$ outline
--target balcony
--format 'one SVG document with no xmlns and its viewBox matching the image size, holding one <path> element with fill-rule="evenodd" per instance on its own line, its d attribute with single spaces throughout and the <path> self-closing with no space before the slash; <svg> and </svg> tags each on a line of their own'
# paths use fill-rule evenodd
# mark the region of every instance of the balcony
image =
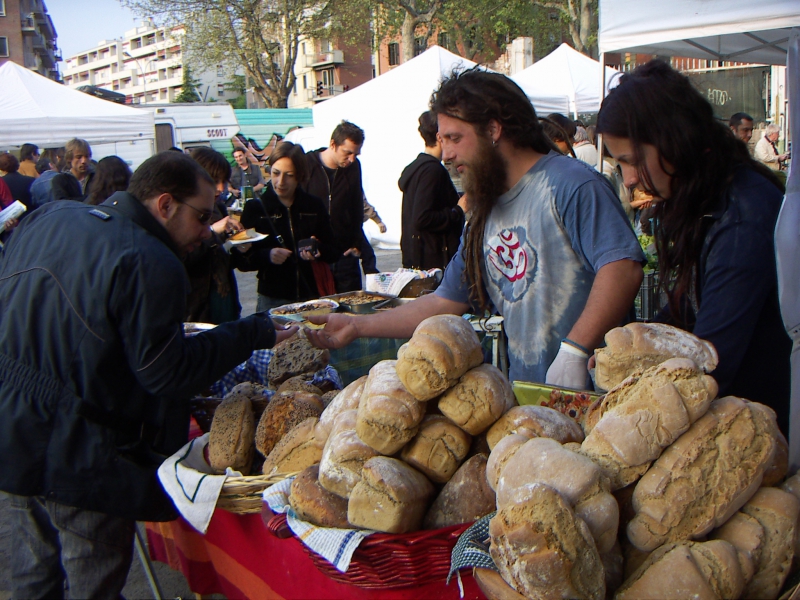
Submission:
<svg viewBox="0 0 800 600">
<path fill-rule="evenodd" d="M 317 68 L 337 64 L 343 64 L 344 60 L 343 51 L 339 50 L 334 50 L 332 51 L 305 55 L 305 67 L 310 68 Z"/>
<path fill-rule="evenodd" d="M 345 86 L 338 84 L 328 86 L 323 86 L 321 94 L 317 94 L 317 89 L 307 89 L 307 99 L 314 102 L 318 102 L 326 100 L 341 94 L 345 92 Z"/>
</svg>

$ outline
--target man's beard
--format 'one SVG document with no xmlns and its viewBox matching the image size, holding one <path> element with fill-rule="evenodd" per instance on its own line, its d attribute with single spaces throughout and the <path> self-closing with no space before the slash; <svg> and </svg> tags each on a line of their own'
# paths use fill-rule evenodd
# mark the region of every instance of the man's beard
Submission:
<svg viewBox="0 0 800 600">
<path fill-rule="evenodd" d="M 462 186 L 469 199 L 470 205 L 477 209 L 487 209 L 493 207 L 500 196 L 507 191 L 506 185 L 507 179 L 507 166 L 498 149 L 490 143 L 487 139 L 480 137 L 477 155 L 473 161 L 467 165 L 463 172 Z"/>
</svg>

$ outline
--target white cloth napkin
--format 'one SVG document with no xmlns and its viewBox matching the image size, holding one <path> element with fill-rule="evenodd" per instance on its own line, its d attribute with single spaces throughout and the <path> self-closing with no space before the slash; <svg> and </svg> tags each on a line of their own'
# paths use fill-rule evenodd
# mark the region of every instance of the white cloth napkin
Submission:
<svg viewBox="0 0 800 600">
<path fill-rule="evenodd" d="M 206 533 L 224 483 L 228 476 L 242 476 L 229 468 L 224 475 L 214 474 L 204 458 L 203 452 L 208 443 L 210 434 L 206 434 L 192 440 L 163 463 L 158 470 L 158 478 L 180 513 L 192 526 L 202 534 Z"/>
<path fill-rule="evenodd" d="M 333 564 L 341 572 L 347 572 L 351 561 L 352 555 L 363 539 L 375 532 L 367 530 L 326 528 L 317 526 L 305 521 L 298 519 L 290 505 L 288 498 L 291 484 L 295 477 L 292 477 L 266 488 L 263 494 L 264 500 L 272 511 L 276 513 L 287 513 L 287 525 L 297 537 L 311 549 Z"/>
</svg>

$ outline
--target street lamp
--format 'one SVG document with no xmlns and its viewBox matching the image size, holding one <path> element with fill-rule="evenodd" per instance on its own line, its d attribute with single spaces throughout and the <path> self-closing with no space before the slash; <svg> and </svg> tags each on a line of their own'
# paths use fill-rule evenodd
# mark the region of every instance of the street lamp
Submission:
<svg viewBox="0 0 800 600">
<path fill-rule="evenodd" d="M 141 65 L 140 60 L 132 56 L 129 52 L 123 50 L 123 55 L 128 58 L 135 62 L 140 73 L 142 78 L 143 88 L 143 97 L 145 104 L 147 100 L 146 79 L 144 70 Z"/>
</svg>

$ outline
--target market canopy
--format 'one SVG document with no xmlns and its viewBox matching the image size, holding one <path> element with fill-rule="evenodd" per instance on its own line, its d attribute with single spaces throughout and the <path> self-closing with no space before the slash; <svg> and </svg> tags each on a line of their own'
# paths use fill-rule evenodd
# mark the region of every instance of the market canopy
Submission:
<svg viewBox="0 0 800 600">
<path fill-rule="evenodd" d="M 18 147 L 24 143 L 32 143 L 42 147 L 63 146 L 69 139 L 77 137 L 87 140 L 92 145 L 105 143 L 155 138 L 154 119 L 152 112 L 113 103 L 76 91 L 22 67 L 8 60 L 0 69 L 0 148 Z"/>
<path fill-rule="evenodd" d="M 529 98 L 539 116 L 545 116 L 552 113 L 559 113 L 577 118 L 578 113 L 598 112 L 602 98 L 599 88 L 601 83 L 600 70 L 600 63 L 574 49 L 566 44 L 561 44 L 557 49 L 524 70 L 511 77 L 523 90 Z M 607 67 L 605 80 L 607 87 L 618 71 Z"/>
<path fill-rule="evenodd" d="M 755 2 L 751 0 L 675 0 L 669 3 L 658 0 L 600 0 L 598 42 L 600 53 L 625 51 L 625 52 L 766 64 L 785 65 L 791 27 L 800 26 L 800 3 L 796 0 L 769 0 L 765 2 Z"/>
<path fill-rule="evenodd" d="M 397 182 L 405 166 L 412 162 L 424 148 L 424 143 L 418 131 L 418 117 L 428 109 L 431 95 L 438 87 L 443 78 L 451 74 L 454 69 L 474 67 L 475 63 L 449 52 L 438 46 L 434 46 L 415 58 L 347 92 L 312 107 L 315 132 L 319 135 L 320 146 L 327 146 L 333 129 L 342 119 L 350 121 L 364 129 L 366 138 L 360 158 L 362 164 L 364 189 L 369 202 L 375 206 L 382 218 L 390 227 L 386 234 L 374 236 L 384 242 L 398 243 L 400 236 L 401 194 Z"/>
</svg>

